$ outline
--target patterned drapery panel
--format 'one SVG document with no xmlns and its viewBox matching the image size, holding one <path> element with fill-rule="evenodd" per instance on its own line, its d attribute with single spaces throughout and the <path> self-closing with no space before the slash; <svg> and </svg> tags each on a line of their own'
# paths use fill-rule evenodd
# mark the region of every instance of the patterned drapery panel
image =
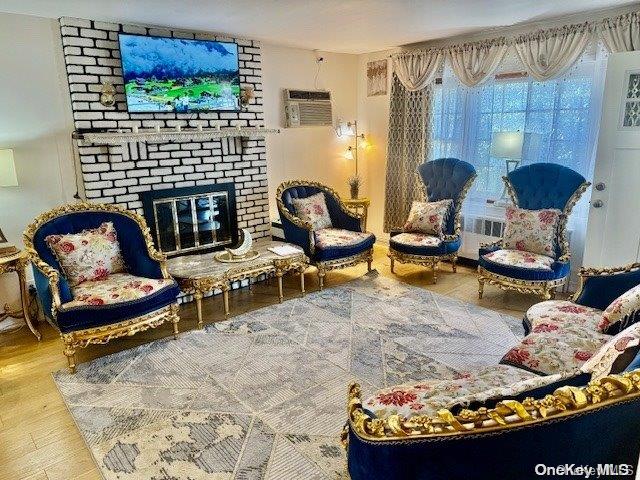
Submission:
<svg viewBox="0 0 640 480">
<path fill-rule="evenodd" d="M 388 232 L 392 229 L 402 226 L 407 218 L 413 200 L 422 200 L 424 196 L 423 185 L 417 170 L 418 166 L 426 160 L 430 146 L 430 128 L 432 87 L 428 86 L 416 91 L 408 91 L 394 74 L 391 92 L 390 107 L 389 131 L 384 222 L 384 231 Z"/>
</svg>

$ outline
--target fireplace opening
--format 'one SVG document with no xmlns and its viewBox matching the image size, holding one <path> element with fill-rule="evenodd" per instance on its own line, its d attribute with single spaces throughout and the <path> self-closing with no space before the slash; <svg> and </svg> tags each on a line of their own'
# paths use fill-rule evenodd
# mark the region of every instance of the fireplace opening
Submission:
<svg viewBox="0 0 640 480">
<path fill-rule="evenodd" d="M 169 256 L 220 249 L 225 246 L 236 244 L 238 239 L 235 187 L 232 182 L 212 185 L 158 190 L 141 193 L 141 197 L 145 218 L 151 230 L 157 248 Z"/>
</svg>

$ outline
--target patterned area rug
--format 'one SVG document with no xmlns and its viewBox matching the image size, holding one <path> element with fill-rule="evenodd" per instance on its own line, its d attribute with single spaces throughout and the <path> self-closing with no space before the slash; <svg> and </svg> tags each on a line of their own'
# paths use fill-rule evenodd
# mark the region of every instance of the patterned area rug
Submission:
<svg viewBox="0 0 640 480">
<path fill-rule="evenodd" d="M 354 379 L 362 384 L 365 395 L 380 387 L 416 380 L 449 378 L 480 365 L 493 365 L 523 334 L 521 320 L 378 276 L 375 272 L 350 283 L 271 306 L 180 335 L 178 340 L 165 339 L 79 365 L 75 376 L 61 370 L 53 376 L 105 479 L 165 480 L 190 479 L 272 479 L 283 480 L 347 478 L 344 453 L 339 444 L 339 434 L 344 423 L 347 386 Z"/>
</svg>

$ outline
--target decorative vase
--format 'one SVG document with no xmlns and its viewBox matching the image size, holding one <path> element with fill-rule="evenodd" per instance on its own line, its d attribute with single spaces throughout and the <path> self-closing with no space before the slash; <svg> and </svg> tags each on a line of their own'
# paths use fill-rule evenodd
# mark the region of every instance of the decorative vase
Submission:
<svg viewBox="0 0 640 480">
<path fill-rule="evenodd" d="M 351 184 L 350 187 L 350 193 L 351 199 L 356 199 L 358 198 L 359 190 L 359 185 L 355 184 Z"/>
</svg>

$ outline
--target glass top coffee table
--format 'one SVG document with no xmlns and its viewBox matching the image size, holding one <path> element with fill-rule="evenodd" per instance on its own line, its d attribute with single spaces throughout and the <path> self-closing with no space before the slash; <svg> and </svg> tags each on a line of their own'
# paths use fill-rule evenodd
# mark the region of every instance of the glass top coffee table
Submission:
<svg viewBox="0 0 640 480">
<path fill-rule="evenodd" d="M 294 271 L 300 273 L 300 289 L 304 295 L 304 272 L 309 265 L 309 261 L 302 249 L 288 243 L 268 240 L 257 240 L 252 248 L 259 253 L 259 257 L 241 262 L 225 263 L 214 258 L 218 252 L 188 255 L 170 258 L 167 262 L 168 271 L 178 282 L 182 291 L 189 294 L 193 294 L 196 304 L 199 328 L 203 326 L 202 311 L 202 299 L 205 293 L 218 289 L 222 290 L 225 315 L 229 315 L 229 304 L 228 293 L 233 282 L 254 278 L 264 274 L 274 274 L 278 281 L 279 302 L 283 301 L 283 291 L 282 276 L 289 271 Z M 296 253 L 285 255 L 279 255 L 269 250 L 269 248 L 285 245 L 296 248 Z"/>
</svg>

